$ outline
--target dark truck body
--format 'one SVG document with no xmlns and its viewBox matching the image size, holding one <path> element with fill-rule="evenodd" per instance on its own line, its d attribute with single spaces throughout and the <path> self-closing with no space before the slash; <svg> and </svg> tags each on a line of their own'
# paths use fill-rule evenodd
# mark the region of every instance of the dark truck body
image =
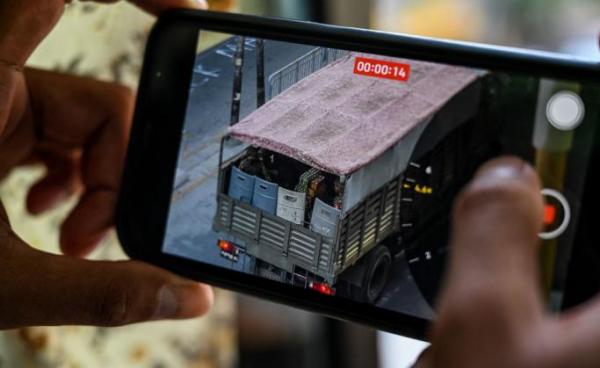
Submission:
<svg viewBox="0 0 600 368">
<path fill-rule="evenodd" d="M 299 161 L 309 166 L 340 177 L 345 184 L 344 205 L 335 215 L 335 222 L 324 231 L 311 223 L 297 224 L 245 201 L 229 196 L 231 176 L 239 172 L 233 168 L 246 151 L 220 164 L 217 212 L 214 219 L 214 229 L 243 249 L 245 253 L 257 260 L 255 273 L 266 278 L 307 286 L 311 281 L 323 282 L 334 288 L 342 280 L 360 289 L 365 281 L 365 273 L 371 272 L 380 254 L 387 257 L 399 251 L 396 239 L 404 232 L 401 217 L 402 202 L 410 197 L 402 195 L 406 185 L 404 173 L 416 154 L 417 145 L 422 150 L 432 149 L 454 131 L 477 115 L 481 98 L 481 74 L 461 68 L 412 62 L 414 85 L 409 88 L 393 82 L 375 79 L 357 80 L 349 69 L 354 55 L 350 54 L 297 83 L 249 116 L 231 129 L 230 136 L 247 144 L 264 148 Z M 295 105 L 305 107 L 300 116 L 306 120 L 296 120 L 296 124 L 306 123 L 307 128 L 298 133 L 310 135 L 317 124 L 332 124 L 323 115 L 328 116 L 330 110 L 356 121 L 342 138 L 334 131 L 335 139 L 331 142 L 321 141 L 314 151 L 310 146 L 301 147 L 300 137 L 289 136 L 281 139 L 272 135 L 287 117 L 279 110 L 294 109 Z M 343 160 L 343 152 L 349 152 L 348 147 L 332 152 L 332 142 L 345 146 L 356 144 L 357 128 L 369 132 L 381 128 L 380 137 L 370 137 L 383 145 L 365 154 L 357 152 L 351 160 Z M 366 89 L 370 90 L 363 98 L 346 105 L 350 112 L 323 99 L 323 94 L 331 93 L 351 95 Z M 356 106 L 373 104 L 373 98 L 377 98 L 378 87 L 391 101 L 388 108 L 379 107 L 380 111 L 357 111 Z M 338 78 L 334 82 L 341 87 L 335 91 L 319 85 L 319 81 Z M 408 117 L 398 115 L 398 105 L 406 105 Z M 378 256 L 365 257 L 384 243 L 385 251 L 377 251 Z M 307 123 L 311 109 L 322 116 Z M 384 127 L 361 127 L 371 121 Z M 331 130 L 316 128 L 326 134 Z M 371 303 L 376 296 L 365 298 Z M 387 125 L 382 117 L 392 121 Z M 294 120 L 298 116 L 288 112 Z M 394 126 L 396 117 L 401 122 Z M 421 136 L 427 128 L 427 137 Z M 332 209 L 325 205 L 325 211 Z"/>
</svg>

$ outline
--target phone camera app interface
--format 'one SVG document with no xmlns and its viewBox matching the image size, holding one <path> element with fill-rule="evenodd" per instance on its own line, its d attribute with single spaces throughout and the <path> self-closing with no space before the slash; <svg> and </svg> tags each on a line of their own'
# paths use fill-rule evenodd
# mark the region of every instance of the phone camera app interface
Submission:
<svg viewBox="0 0 600 368">
<path fill-rule="evenodd" d="M 166 253 L 269 279 L 333 297 L 345 298 L 424 318 L 434 318 L 435 301 L 448 254 L 449 217 L 454 198 L 484 162 L 501 155 L 517 155 L 534 165 L 544 185 L 544 230 L 538 235 L 545 249 L 544 264 L 550 276 L 544 282 L 555 306 L 559 307 L 582 193 L 594 124 L 597 120 L 598 87 L 589 85 L 450 65 L 202 31 L 198 47 L 164 247 Z"/>
</svg>

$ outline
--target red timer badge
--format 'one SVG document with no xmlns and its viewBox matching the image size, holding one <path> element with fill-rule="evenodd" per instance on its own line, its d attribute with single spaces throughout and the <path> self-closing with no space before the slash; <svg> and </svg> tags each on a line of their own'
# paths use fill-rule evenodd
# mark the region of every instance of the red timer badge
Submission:
<svg viewBox="0 0 600 368">
<path fill-rule="evenodd" d="M 354 74 L 367 76 L 394 80 L 403 82 L 407 82 L 409 79 L 411 68 L 409 64 L 373 59 L 372 58 L 356 57 L 354 68 Z"/>
</svg>

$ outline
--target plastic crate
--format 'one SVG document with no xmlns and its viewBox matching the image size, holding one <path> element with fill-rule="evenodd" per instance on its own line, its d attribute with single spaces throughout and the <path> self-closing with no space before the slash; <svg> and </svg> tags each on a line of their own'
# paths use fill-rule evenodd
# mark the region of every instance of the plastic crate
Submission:
<svg viewBox="0 0 600 368">
<path fill-rule="evenodd" d="M 301 225 L 304 223 L 306 203 L 306 197 L 305 193 L 297 192 L 285 189 L 280 187 L 278 191 L 277 216 L 296 224 Z"/>
<path fill-rule="evenodd" d="M 276 214 L 277 204 L 278 190 L 279 186 L 275 184 L 257 177 L 255 181 L 252 200 L 252 205 L 268 213 L 275 215 Z"/>
<path fill-rule="evenodd" d="M 333 207 L 328 205 L 319 199 L 317 198 L 314 205 L 310 225 L 311 230 L 327 237 L 334 238 L 336 235 L 338 225 L 341 211 Z"/>
<path fill-rule="evenodd" d="M 236 167 L 232 166 L 228 195 L 232 198 L 247 203 L 252 203 L 256 178 L 255 176 L 247 174 Z"/>
</svg>

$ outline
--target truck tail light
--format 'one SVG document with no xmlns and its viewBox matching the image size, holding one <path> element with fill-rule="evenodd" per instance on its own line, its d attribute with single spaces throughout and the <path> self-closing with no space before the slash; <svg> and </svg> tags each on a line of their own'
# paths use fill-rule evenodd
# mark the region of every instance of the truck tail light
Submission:
<svg viewBox="0 0 600 368">
<path fill-rule="evenodd" d="M 232 243 L 228 241 L 224 240 L 219 240 L 218 245 L 221 251 L 226 252 L 224 253 L 235 254 L 236 252 L 236 246 Z"/>
<path fill-rule="evenodd" d="M 325 295 L 331 295 L 331 296 L 335 295 L 335 290 L 331 287 L 325 283 L 317 282 L 310 282 L 309 285 L 310 289 L 311 289 Z"/>
</svg>

